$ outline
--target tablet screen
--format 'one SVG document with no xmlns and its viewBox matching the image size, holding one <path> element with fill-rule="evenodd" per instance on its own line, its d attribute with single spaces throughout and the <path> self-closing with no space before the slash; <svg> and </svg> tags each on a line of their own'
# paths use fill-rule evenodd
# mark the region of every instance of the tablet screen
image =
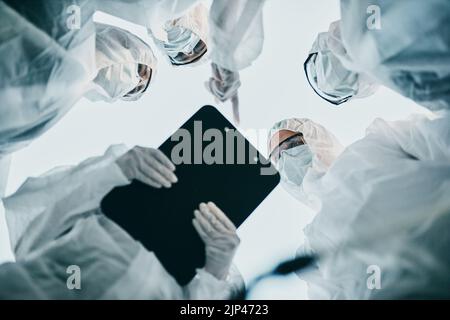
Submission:
<svg viewBox="0 0 450 320">
<path fill-rule="evenodd" d="M 127 186 L 115 188 L 103 199 L 101 206 L 103 213 L 118 224 L 150 251 L 153 251 L 167 271 L 182 285 L 187 284 L 194 276 L 197 268 L 202 268 L 205 261 L 204 245 L 192 225 L 193 212 L 201 202 L 214 201 L 238 228 L 279 183 L 279 175 L 267 159 L 254 148 L 224 116 L 213 106 L 205 106 L 197 112 L 179 129 L 158 148 L 163 152 L 175 163 L 178 182 L 169 189 L 155 189 L 136 181 Z"/>
</svg>

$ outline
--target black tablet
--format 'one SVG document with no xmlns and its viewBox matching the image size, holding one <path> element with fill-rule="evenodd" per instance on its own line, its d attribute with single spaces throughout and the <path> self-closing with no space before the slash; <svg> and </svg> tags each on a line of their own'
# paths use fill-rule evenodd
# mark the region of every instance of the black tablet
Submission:
<svg viewBox="0 0 450 320">
<path fill-rule="evenodd" d="M 204 106 L 197 112 L 179 129 L 158 148 L 167 155 L 176 165 L 176 172 L 179 182 L 169 189 L 155 189 L 136 181 L 127 186 L 115 188 L 103 199 L 101 206 L 103 213 L 114 221 L 145 246 L 148 250 L 153 251 L 167 271 L 182 285 L 187 284 L 195 274 L 195 269 L 203 267 L 205 258 L 204 245 L 192 225 L 193 212 L 201 202 L 213 201 L 224 211 L 238 228 L 279 183 L 279 175 L 267 159 L 257 151 L 217 109 L 211 106 Z"/>
</svg>

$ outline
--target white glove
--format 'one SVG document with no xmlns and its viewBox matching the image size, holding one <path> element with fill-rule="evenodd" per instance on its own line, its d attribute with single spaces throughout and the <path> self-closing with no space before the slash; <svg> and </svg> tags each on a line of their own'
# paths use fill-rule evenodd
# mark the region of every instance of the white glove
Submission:
<svg viewBox="0 0 450 320">
<path fill-rule="evenodd" d="M 136 146 L 118 159 L 116 163 L 125 175 L 130 181 L 134 179 L 138 180 L 153 187 L 158 188 L 164 187 L 169 188 L 179 180 L 173 172 L 175 171 L 175 165 L 159 150 L 151 148 L 147 148 Z"/>
<path fill-rule="evenodd" d="M 207 89 L 221 102 L 225 102 L 231 99 L 232 102 L 234 118 L 237 123 L 239 123 L 239 107 L 238 90 L 241 85 L 240 77 L 238 72 L 231 71 L 223 68 L 212 62 L 212 76 L 206 84 Z"/>
<path fill-rule="evenodd" d="M 227 276 L 240 240 L 236 232 L 236 228 L 232 222 L 227 217 L 214 203 L 210 202 L 208 204 L 200 203 L 200 210 L 195 210 L 193 222 L 194 227 L 205 244 L 206 256 L 205 270 L 220 280 L 225 280 Z"/>
</svg>

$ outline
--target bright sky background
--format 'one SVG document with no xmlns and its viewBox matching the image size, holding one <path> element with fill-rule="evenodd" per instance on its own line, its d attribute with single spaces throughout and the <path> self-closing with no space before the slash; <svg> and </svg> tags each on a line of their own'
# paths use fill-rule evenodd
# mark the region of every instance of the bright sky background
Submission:
<svg viewBox="0 0 450 320">
<path fill-rule="evenodd" d="M 346 145 L 362 137 L 367 126 L 377 117 L 393 120 L 404 118 L 412 113 L 425 111 L 420 107 L 387 89 L 381 89 L 375 96 L 362 100 L 353 101 L 339 108 L 330 105 L 316 96 L 307 83 L 303 71 L 303 63 L 318 32 L 326 31 L 331 22 L 339 19 L 339 2 L 335 0 L 320 0 L 312 1 L 284 0 L 280 1 L 267 1 L 264 11 L 265 37 L 264 51 L 256 62 L 241 73 L 242 86 L 240 93 L 242 129 L 267 129 L 280 119 L 292 117 L 308 117 L 326 126 Z M 76 164 L 89 157 L 102 154 L 109 145 L 120 143 L 157 147 L 161 143 L 198 109 L 205 104 L 215 104 L 231 120 L 231 109 L 229 105 L 217 105 L 205 89 L 204 84 L 210 74 L 209 63 L 195 68 L 171 68 L 161 54 L 154 49 L 159 61 L 156 80 L 141 100 L 132 103 L 121 102 L 111 105 L 103 103 L 94 104 L 83 99 L 54 127 L 25 149 L 14 154 L 9 179 L 7 193 L 13 193 L 27 177 L 39 175 L 58 165 Z M 268 270 L 281 260 L 294 257 L 295 251 L 303 241 L 302 228 L 314 217 L 310 211 L 278 187 L 261 205 L 239 230 L 241 244 L 235 262 L 247 281 L 261 272 Z M 286 279 L 267 281 L 259 286 L 251 297 L 273 299 L 306 299 L 306 285 L 294 275 Z M 3 215 L 0 215 L 0 262 L 12 259 Z M 148 39 L 143 30 L 119 21 L 120 26 L 141 35 L 144 40 Z"/>
</svg>

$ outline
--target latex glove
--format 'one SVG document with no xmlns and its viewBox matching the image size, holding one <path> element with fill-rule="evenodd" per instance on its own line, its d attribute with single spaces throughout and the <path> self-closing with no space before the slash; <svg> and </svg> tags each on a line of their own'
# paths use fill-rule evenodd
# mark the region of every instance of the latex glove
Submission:
<svg viewBox="0 0 450 320">
<path fill-rule="evenodd" d="M 118 159 L 116 163 L 125 175 L 130 181 L 134 179 L 156 188 L 164 187 L 169 188 L 179 180 L 174 173 L 175 169 L 175 165 L 159 150 L 151 148 L 147 148 L 136 146 Z"/>
<path fill-rule="evenodd" d="M 220 209 L 214 203 L 210 202 L 207 204 L 200 204 L 199 210 L 195 210 L 193 222 L 194 227 L 205 244 L 206 256 L 205 270 L 220 280 L 224 280 L 227 276 L 240 240 L 236 232 L 236 227 Z"/>
<path fill-rule="evenodd" d="M 233 110 L 234 118 L 237 123 L 240 121 L 239 116 L 239 107 L 238 90 L 241 85 L 240 77 L 238 72 L 231 71 L 223 68 L 212 62 L 212 76 L 206 84 L 207 89 L 215 96 L 217 100 L 221 102 L 225 102 L 231 99 Z"/>
</svg>

